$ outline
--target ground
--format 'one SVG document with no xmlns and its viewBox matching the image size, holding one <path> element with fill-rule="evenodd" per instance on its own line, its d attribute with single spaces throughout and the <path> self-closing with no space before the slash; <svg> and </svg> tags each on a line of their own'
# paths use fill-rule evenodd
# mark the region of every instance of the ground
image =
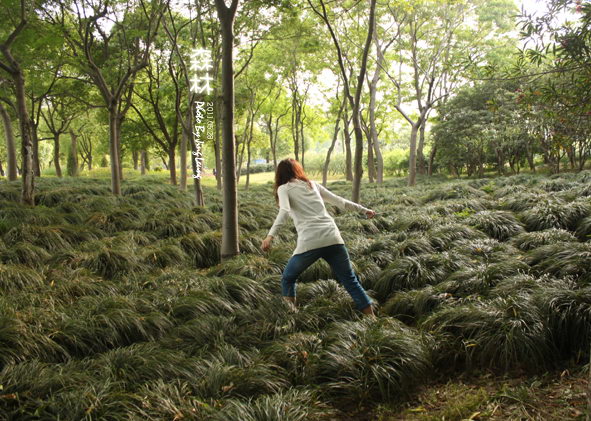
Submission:
<svg viewBox="0 0 591 421">
<path fill-rule="evenodd" d="M 481 420 L 499 421 L 504 420 L 519 421 L 584 420 L 587 412 L 588 368 L 567 369 L 535 376 L 499 377 L 488 373 L 469 376 L 462 376 L 444 383 L 432 384 L 425 387 L 412 399 L 400 405 L 381 405 L 371 411 L 357 408 L 347 415 L 343 413 L 337 418 L 330 420 L 349 421 L 448 421 Z"/>
</svg>

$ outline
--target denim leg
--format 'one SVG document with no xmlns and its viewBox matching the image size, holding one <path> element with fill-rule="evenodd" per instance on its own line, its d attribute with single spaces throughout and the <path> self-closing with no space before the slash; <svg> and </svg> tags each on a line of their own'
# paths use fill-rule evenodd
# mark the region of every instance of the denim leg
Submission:
<svg viewBox="0 0 591 421">
<path fill-rule="evenodd" d="M 331 267 L 337 279 L 344 287 L 351 296 L 359 310 L 361 310 L 371 304 L 371 300 L 367 295 L 360 282 L 351 265 L 348 251 L 344 244 L 336 244 L 324 248 L 323 257 Z"/>
<path fill-rule="evenodd" d="M 296 280 L 301 273 L 321 257 L 320 247 L 319 249 L 315 249 L 291 256 L 283 271 L 281 283 L 283 296 L 295 297 L 296 293 Z"/>
</svg>

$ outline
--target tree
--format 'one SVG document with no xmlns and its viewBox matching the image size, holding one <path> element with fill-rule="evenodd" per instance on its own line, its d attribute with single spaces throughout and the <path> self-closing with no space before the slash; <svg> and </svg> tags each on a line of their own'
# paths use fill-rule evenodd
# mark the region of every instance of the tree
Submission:
<svg viewBox="0 0 591 421">
<path fill-rule="evenodd" d="M 430 113 L 437 103 L 445 99 L 466 81 L 466 71 L 472 66 L 486 64 L 489 58 L 488 52 L 508 42 L 503 35 L 511 29 L 507 22 L 513 12 L 514 6 L 511 2 L 505 1 L 490 3 L 483 1 L 450 1 L 429 0 L 420 2 L 401 2 L 392 7 L 388 5 L 389 19 L 396 22 L 396 31 L 388 31 L 393 34 L 390 40 L 393 44 L 394 57 L 385 56 L 384 72 L 395 87 L 394 108 L 401 114 L 411 127 L 408 186 L 416 185 L 417 159 L 419 157 L 423 169 L 424 126 Z M 392 70 L 391 61 L 397 68 Z"/>
<path fill-rule="evenodd" d="M 4 60 L 0 61 L 0 68 L 10 75 L 14 84 L 15 94 L 17 102 L 17 114 L 19 122 L 21 137 L 22 171 L 22 179 L 21 202 L 28 205 L 34 206 L 34 182 L 33 159 L 33 147 L 31 133 L 31 124 L 26 105 L 26 96 L 25 81 L 22 67 L 13 54 L 12 49 L 13 45 L 28 23 L 25 0 L 20 0 L 20 14 L 16 21 L 14 28 L 2 43 L 0 43 L 0 50 Z"/>
<path fill-rule="evenodd" d="M 121 146 L 120 139 L 121 125 L 131 105 L 134 80 L 138 72 L 148 65 L 150 48 L 156 35 L 167 0 L 155 0 L 148 3 L 144 0 L 138 0 L 132 4 L 114 3 L 107 0 L 92 1 L 82 0 L 72 3 L 61 0 L 56 0 L 56 8 L 46 9 L 45 14 L 49 21 L 60 28 L 67 42 L 73 65 L 89 78 L 80 80 L 92 83 L 97 87 L 109 116 L 109 143 L 111 171 L 111 187 L 113 194 L 120 195 L 122 174 L 120 158 Z M 110 32 L 106 29 L 109 22 L 115 22 Z"/>
<path fill-rule="evenodd" d="M 14 181 L 18 178 L 17 169 L 16 147 L 12 122 L 12 118 L 8 110 L 3 103 L 4 102 L 12 108 L 14 109 L 12 101 L 10 101 L 4 97 L 0 97 L 0 116 L 2 119 L 6 141 L 7 165 L 7 176 L 9 181 Z M 3 79 L 0 83 L 3 85 L 8 82 Z"/>
<path fill-rule="evenodd" d="M 239 254 L 238 233 L 237 188 L 236 174 L 234 128 L 234 79 L 233 60 L 234 22 L 239 0 L 232 0 L 230 7 L 226 6 L 224 0 L 215 0 L 216 8 L 222 31 L 222 80 L 223 114 L 222 137 L 223 141 L 222 152 L 223 178 L 224 182 L 223 193 L 223 211 L 222 234 L 221 257 L 222 261 Z"/>
<path fill-rule="evenodd" d="M 321 19 L 325 24 L 335 45 L 339 66 L 344 84 L 344 94 L 348 101 L 352 111 L 352 119 L 356 142 L 355 155 L 353 187 L 352 192 L 352 201 L 359 202 L 360 196 L 360 186 L 363 170 L 362 164 L 363 144 L 363 134 L 360 119 L 360 102 L 364 79 L 367 67 L 367 61 L 373 33 L 375 16 L 376 0 L 370 0 L 369 11 L 367 37 L 362 52 L 362 57 L 356 84 L 354 90 L 354 95 L 351 94 L 350 80 L 345 67 L 343 51 L 329 18 L 324 0 L 319 0 L 320 7 L 315 6 L 312 0 L 307 0 L 312 9 Z"/>
</svg>

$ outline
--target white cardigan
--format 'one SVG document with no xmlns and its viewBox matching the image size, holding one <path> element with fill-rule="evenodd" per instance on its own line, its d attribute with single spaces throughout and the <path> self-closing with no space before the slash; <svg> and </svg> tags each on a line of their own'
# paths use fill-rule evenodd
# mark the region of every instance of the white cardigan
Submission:
<svg viewBox="0 0 591 421">
<path fill-rule="evenodd" d="M 309 250 L 336 244 L 344 244 L 344 241 L 336 224 L 325 208 L 324 201 L 335 205 L 344 210 L 354 210 L 366 212 L 371 210 L 337 195 L 331 192 L 321 185 L 312 180 L 312 190 L 305 181 L 298 179 L 293 180 L 278 187 L 279 211 L 268 235 L 274 237 L 279 227 L 285 224 L 288 213 L 292 218 L 298 234 L 296 247 L 292 255 L 303 253 Z"/>
</svg>

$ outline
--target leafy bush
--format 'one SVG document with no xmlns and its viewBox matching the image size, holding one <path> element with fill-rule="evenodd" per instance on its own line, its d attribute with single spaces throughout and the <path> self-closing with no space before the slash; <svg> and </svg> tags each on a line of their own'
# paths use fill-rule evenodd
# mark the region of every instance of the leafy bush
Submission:
<svg viewBox="0 0 591 421">
<path fill-rule="evenodd" d="M 259 396 L 255 399 L 251 397 L 248 401 L 236 400 L 229 400 L 222 410 L 213 418 L 217 421 L 305 421 L 323 418 L 330 415 L 334 412 L 329 409 L 326 404 L 322 404 L 313 393 L 307 390 L 291 389 L 276 394 Z"/>
<path fill-rule="evenodd" d="M 529 295 L 519 295 L 494 298 L 487 302 L 478 301 L 458 306 L 442 308 L 424 320 L 420 327 L 434 333 L 438 345 L 434 352 L 438 356 L 437 362 L 440 367 L 456 367 L 460 364 L 466 364 L 468 368 L 490 368 L 504 371 L 516 368 L 523 368 L 535 371 L 552 364 L 555 353 L 550 340 L 550 331 L 544 321 L 544 316 Z"/>
<path fill-rule="evenodd" d="M 551 197 L 544 201 L 540 201 L 536 204 L 522 213 L 521 217 L 529 231 L 537 231 L 552 228 L 560 228 L 564 229 L 575 230 L 580 220 L 589 214 L 590 208 L 588 202 L 579 200 L 571 202 L 567 202 Z"/>
<path fill-rule="evenodd" d="M 411 391 L 430 368 L 431 362 L 426 338 L 419 335 L 394 319 L 386 318 L 375 320 L 367 318 L 357 321 L 335 322 L 327 333 L 326 348 L 317 362 L 318 381 L 325 383 L 327 393 L 344 397 L 348 399 L 362 402 L 379 400 L 388 401 L 400 398 Z"/>
<path fill-rule="evenodd" d="M 573 289 L 551 287 L 538 290 L 535 296 L 543 312 L 547 315 L 553 343 L 561 352 L 564 357 L 569 357 L 574 355 L 583 356 L 586 362 L 591 342 L 591 288 L 587 287 L 579 289 Z"/>
<path fill-rule="evenodd" d="M 388 265 L 376 281 L 373 287 L 381 301 L 387 299 L 393 292 L 401 290 L 418 288 L 428 284 L 435 284 L 442 281 L 447 272 L 444 266 L 442 258 L 434 253 L 429 255 L 407 256 L 400 257 Z"/>
<path fill-rule="evenodd" d="M 536 272 L 540 274 L 546 273 L 560 277 L 563 277 L 571 275 L 577 277 L 580 283 L 588 284 L 591 280 L 591 242 L 581 243 L 560 243 L 544 245 L 532 250 L 528 253 L 527 260 Z"/>
<path fill-rule="evenodd" d="M 523 251 L 526 251 L 534 249 L 543 245 L 553 244 L 559 242 L 569 242 L 576 241 L 575 236 L 566 230 L 557 228 L 551 228 L 543 231 L 526 232 L 518 235 L 512 239 L 512 243 L 518 248 Z"/>
<path fill-rule="evenodd" d="M 496 211 L 486 210 L 484 211 L 480 211 L 466 219 L 466 223 L 474 226 L 493 238 L 502 241 L 507 239 L 524 231 L 523 227 L 511 213 L 504 211 Z"/>
</svg>

